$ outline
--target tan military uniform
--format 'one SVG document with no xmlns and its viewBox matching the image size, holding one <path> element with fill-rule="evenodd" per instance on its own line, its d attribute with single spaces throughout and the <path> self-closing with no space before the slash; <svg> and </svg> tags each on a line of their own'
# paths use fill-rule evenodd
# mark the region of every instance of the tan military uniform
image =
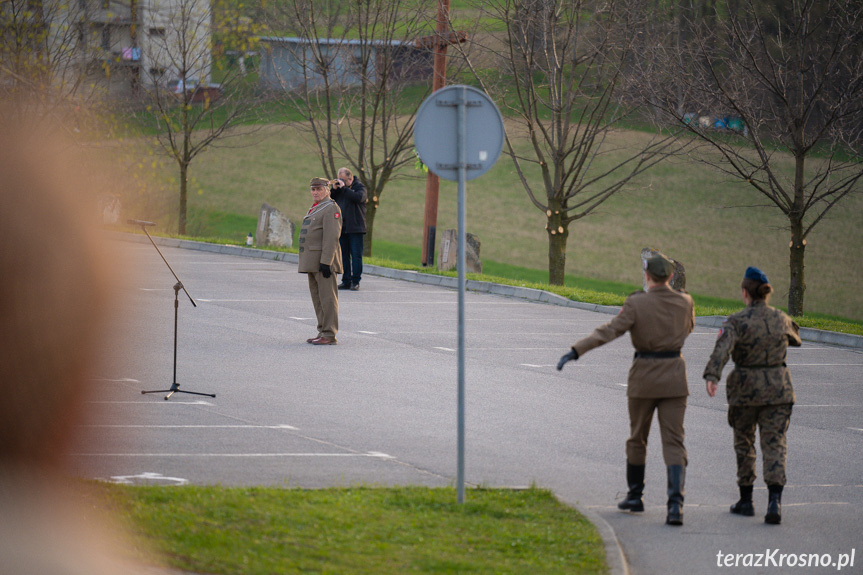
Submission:
<svg viewBox="0 0 863 575">
<path fill-rule="evenodd" d="M 755 439 L 756 426 L 760 428 L 765 483 L 783 486 L 786 482 L 785 467 L 787 452 L 786 432 L 795 398 L 790 375 L 785 363 L 788 345 L 800 346 L 799 327 L 785 313 L 769 306 L 764 301 L 756 301 L 742 311 L 728 317 L 724 323 L 703 375 L 705 379 L 720 381 L 723 368 L 731 356 L 736 366 L 728 376 L 726 389 L 729 406 L 728 421 L 734 431 L 734 446 L 737 457 L 739 485 L 754 485 L 756 464 Z"/>
<path fill-rule="evenodd" d="M 667 465 L 686 465 L 687 459 L 684 443 L 684 415 L 688 390 L 685 361 L 680 357 L 648 357 L 656 353 L 672 354 L 681 350 L 687 336 L 693 331 L 695 318 L 692 298 L 687 294 L 673 290 L 666 285 L 658 285 L 645 292 L 636 292 L 627 298 L 619 314 L 610 322 L 598 328 L 589 336 L 576 343 L 573 347 L 580 356 L 590 350 L 613 340 L 629 331 L 635 351 L 649 356 L 635 358 L 629 372 L 627 393 L 629 406 L 631 433 L 626 445 L 627 460 L 634 465 L 644 465 L 646 457 L 646 445 L 654 410 L 658 411 L 664 458 Z"/>
<path fill-rule="evenodd" d="M 334 201 L 328 198 L 311 208 L 303 221 L 299 238 L 299 272 L 308 274 L 309 287 L 318 323 L 318 337 L 335 338 L 338 328 L 338 303 L 337 274 L 342 272 L 342 263 L 339 242 L 342 222 L 340 209 Z M 329 265 L 332 272 L 330 278 L 324 278 L 320 270 L 320 264 Z"/>
</svg>

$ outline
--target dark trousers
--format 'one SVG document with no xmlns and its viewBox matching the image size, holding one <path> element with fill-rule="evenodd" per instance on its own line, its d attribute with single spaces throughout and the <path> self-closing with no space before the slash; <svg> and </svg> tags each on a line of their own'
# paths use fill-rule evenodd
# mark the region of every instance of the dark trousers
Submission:
<svg viewBox="0 0 863 575">
<path fill-rule="evenodd" d="M 364 234 L 360 233 L 346 233 L 341 235 L 339 241 L 341 249 L 344 273 L 342 280 L 343 284 L 359 284 L 360 282 L 363 269 L 363 262 L 362 262 L 364 243 Z"/>
</svg>

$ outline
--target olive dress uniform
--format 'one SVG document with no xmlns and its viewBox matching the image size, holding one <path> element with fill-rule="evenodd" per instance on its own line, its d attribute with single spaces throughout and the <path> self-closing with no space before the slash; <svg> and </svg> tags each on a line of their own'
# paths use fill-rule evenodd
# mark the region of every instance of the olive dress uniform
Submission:
<svg viewBox="0 0 863 575">
<path fill-rule="evenodd" d="M 636 353 L 629 372 L 627 393 L 632 434 L 626 443 L 627 462 L 643 466 L 646 459 L 646 445 L 654 410 L 658 412 L 665 465 L 687 465 L 687 456 L 684 444 L 684 415 L 688 390 L 685 362 L 680 353 L 686 338 L 694 329 L 694 308 L 691 296 L 672 289 L 667 285 L 656 285 L 646 292 L 636 292 L 627 298 L 619 314 L 610 322 L 598 328 L 589 336 L 577 342 L 573 347 L 580 356 L 592 349 L 609 342 L 629 331 Z"/>
<path fill-rule="evenodd" d="M 684 445 L 684 420 L 688 391 L 685 361 L 680 352 L 688 335 L 693 331 L 695 320 L 693 299 L 687 294 L 670 288 L 667 283 L 652 286 L 647 292 L 636 292 L 628 296 L 620 312 L 615 318 L 572 346 L 575 360 L 588 351 L 611 341 L 629 331 L 636 353 L 629 372 L 627 392 L 630 423 L 630 436 L 626 443 L 628 493 L 626 499 L 619 504 L 620 510 L 643 511 L 643 496 L 647 440 L 654 411 L 658 413 L 664 458 L 668 473 L 669 514 L 666 522 L 675 525 L 682 525 L 683 488 L 687 455 Z M 648 260 L 646 269 L 661 277 L 670 277 L 674 265 L 662 255 Z"/>
<path fill-rule="evenodd" d="M 338 294 L 336 274 L 342 273 L 342 264 L 339 240 L 341 229 L 341 212 L 337 204 L 331 198 L 327 198 L 311 208 L 303 220 L 299 238 L 299 273 L 307 273 L 310 292 L 317 319 L 318 338 L 326 338 L 335 340 L 338 329 Z M 322 264 L 330 266 L 330 278 L 325 278 L 320 268 Z"/>
<path fill-rule="evenodd" d="M 714 348 L 703 374 L 704 379 L 719 382 L 724 367 L 730 356 L 734 361 L 735 367 L 727 378 L 728 422 L 733 429 L 738 481 L 741 491 L 741 502 L 732 507 L 732 512 L 752 516 L 751 494 L 756 475 L 756 460 L 755 439 L 756 425 L 760 430 L 764 478 L 771 492 L 780 492 L 786 481 L 785 469 L 787 450 L 786 434 L 795 397 L 790 375 L 785 363 L 787 346 L 801 346 L 798 325 L 783 312 L 768 305 L 763 301 L 755 300 L 743 310 L 730 316 L 724 321 Z M 769 522 L 779 522 L 776 516 Z M 748 500 L 747 506 L 740 507 Z"/>
</svg>

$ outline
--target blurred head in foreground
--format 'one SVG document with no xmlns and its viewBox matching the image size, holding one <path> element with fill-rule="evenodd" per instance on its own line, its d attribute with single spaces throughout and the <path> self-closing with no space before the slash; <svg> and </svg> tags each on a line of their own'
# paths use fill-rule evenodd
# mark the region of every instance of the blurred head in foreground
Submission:
<svg viewBox="0 0 863 575">
<path fill-rule="evenodd" d="M 87 370 L 92 361 L 107 288 L 107 276 L 93 228 L 95 207 L 86 192 L 80 171 L 83 163 L 74 157 L 73 148 L 50 134 L 33 132 L 14 125 L 0 126 L 0 318 L 0 467 L 46 468 L 57 464 L 80 412 Z"/>
<path fill-rule="evenodd" d="M 84 507 L 62 479 L 63 458 L 76 428 L 83 420 L 89 368 L 94 360 L 109 290 L 108 276 L 94 228 L 96 207 L 82 173 L 85 163 L 74 154 L 74 147 L 49 133 L 38 133 L 8 120 L 0 120 L 0 575 L 17 574 L 125 573 L 106 548 L 105 531 L 85 519 Z"/>
</svg>

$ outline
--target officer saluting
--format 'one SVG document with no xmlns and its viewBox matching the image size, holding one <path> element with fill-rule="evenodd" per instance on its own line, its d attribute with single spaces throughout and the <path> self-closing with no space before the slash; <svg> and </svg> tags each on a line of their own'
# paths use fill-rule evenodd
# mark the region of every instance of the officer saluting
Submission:
<svg viewBox="0 0 863 575">
<path fill-rule="evenodd" d="M 337 343 L 336 336 L 338 329 L 338 294 L 336 274 L 342 273 L 342 265 L 339 238 L 341 230 L 341 212 L 337 204 L 330 198 L 329 181 L 323 178 L 311 178 L 310 188 L 314 203 L 303 220 L 299 238 L 299 272 L 308 274 L 309 289 L 317 318 L 318 337 L 308 339 L 307 342 L 316 345 L 333 345 Z"/>
<path fill-rule="evenodd" d="M 673 262 L 659 254 L 645 261 L 645 274 L 648 290 L 633 293 L 626 300 L 619 314 L 610 322 L 598 328 L 590 335 L 574 344 L 571 351 L 562 357 L 557 367 L 559 371 L 566 362 L 577 359 L 586 352 L 611 341 L 629 331 L 636 353 L 629 372 L 627 393 L 631 432 L 626 444 L 628 494 L 618 505 L 618 509 L 636 512 L 644 511 L 643 498 L 647 440 L 654 411 L 658 412 L 664 459 L 667 466 L 668 489 L 667 524 L 682 525 L 685 471 L 687 455 L 684 445 L 684 420 L 688 391 L 685 362 L 680 354 L 686 338 L 693 330 L 695 321 L 693 300 L 689 295 L 672 289 L 668 285 L 674 270 Z"/>
</svg>

